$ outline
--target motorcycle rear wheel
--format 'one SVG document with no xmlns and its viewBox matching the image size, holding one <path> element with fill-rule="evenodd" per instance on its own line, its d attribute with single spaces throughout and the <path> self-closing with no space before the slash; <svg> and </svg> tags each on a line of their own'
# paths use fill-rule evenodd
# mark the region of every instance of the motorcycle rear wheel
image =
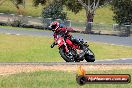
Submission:
<svg viewBox="0 0 132 88">
<path fill-rule="evenodd" d="M 84 44 L 84 46 L 87 51 L 87 52 L 84 57 L 86 58 L 84 59 L 88 62 L 94 62 L 95 60 L 95 56 L 93 52 L 91 52 L 93 51 L 88 48 L 88 45 Z"/>
<path fill-rule="evenodd" d="M 90 55 L 86 55 L 85 58 L 86 61 L 89 62 L 94 62 L 95 60 L 94 56 Z"/>
</svg>

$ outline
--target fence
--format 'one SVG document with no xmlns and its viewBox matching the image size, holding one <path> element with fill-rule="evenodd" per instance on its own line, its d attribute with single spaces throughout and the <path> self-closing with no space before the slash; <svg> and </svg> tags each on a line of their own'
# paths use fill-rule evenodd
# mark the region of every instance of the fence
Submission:
<svg viewBox="0 0 132 88">
<path fill-rule="evenodd" d="M 26 16 L 21 15 L 9 14 L 0 13 L 0 20 L 1 18 L 0 22 L 3 23 L 1 22 L 6 23 L 9 25 L 17 21 L 19 21 L 21 26 L 25 25 L 29 25 L 40 26 L 45 27 L 49 25 L 53 20 L 50 19 L 52 18 L 47 18 L 43 19 L 42 17 L 38 17 Z M 71 24 L 70 20 L 67 20 L 63 21 L 59 19 L 57 19 L 55 20 L 65 24 L 67 26 L 71 26 L 71 25 L 70 22 Z"/>
<path fill-rule="evenodd" d="M 125 25 L 111 24 L 96 23 L 92 23 L 92 30 L 94 34 L 100 34 L 111 35 L 122 36 L 126 37 L 130 36 L 131 33 L 132 35 L 132 25 Z M 71 26 L 75 28 L 75 30 L 80 31 L 85 31 L 86 27 L 86 23 L 82 22 L 71 22 Z"/>
<path fill-rule="evenodd" d="M 14 24 L 12 25 L 16 24 L 18 24 L 14 26 L 30 27 L 43 29 L 50 24 L 53 20 L 50 19 L 52 18 L 48 18 L 44 19 L 41 17 L 24 16 L 22 15 L 8 14 L 0 13 L 0 20 L 1 18 L 0 22 L 3 22 L 8 24 L 9 25 Z M 123 32 L 125 31 L 121 29 L 124 29 L 128 28 L 127 26 L 118 27 L 120 26 L 117 24 L 106 24 L 100 23 L 96 24 L 98 23 L 93 23 L 92 25 L 92 29 L 95 33 L 110 34 L 117 34 L 118 32 L 118 35 L 120 31 L 124 31 Z M 59 23 L 63 23 L 67 26 L 73 27 L 75 29 L 73 30 L 80 31 L 85 31 L 86 25 L 86 23 L 84 22 L 75 22 L 68 20 L 63 21 L 59 19 L 55 20 L 61 22 Z M 130 25 L 129 30 L 130 30 L 130 34 L 132 30 L 132 25 Z"/>
<path fill-rule="evenodd" d="M 113 30 L 113 25 L 111 24 L 104 24 L 100 23 L 96 24 L 98 23 L 93 23 L 92 25 L 92 29 L 95 30 Z M 71 22 L 71 26 L 74 27 L 81 29 L 83 31 L 84 31 L 86 27 L 86 23 L 84 22 Z"/>
</svg>

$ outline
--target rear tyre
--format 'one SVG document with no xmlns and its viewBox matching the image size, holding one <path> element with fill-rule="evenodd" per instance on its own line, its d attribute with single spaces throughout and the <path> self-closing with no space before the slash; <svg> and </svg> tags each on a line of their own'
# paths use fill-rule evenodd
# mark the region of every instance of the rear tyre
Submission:
<svg viewBox="0 0 132 88">
<path fill-rule="evenodd" d="M 94 62 L 95 61 L 95 57 L 92 55 L 86 55 L 85 58 L 86 61 L 89 62 Z"/>
<path fill-rule="evenodd" d="M 60 54 L 63 59 L 67 62 L 74 62 L 74 58 L 71 58 L 71 59 L 67 57 L 65 52 L 63 48 L 60 48 L 59 51 Z"/>
<path fill-rule="evenodd" d="M 80 62 L 80 60 L 75 60 L 75 62 Z"/>
<path fill-rule="evenodd" d="M 84 57 L 86 58 L 84 59 L 88 62 L 94 62 L 95 60 L 95 56 L 93 52 L 89 49 L 88 50 Z"/>
</svg>

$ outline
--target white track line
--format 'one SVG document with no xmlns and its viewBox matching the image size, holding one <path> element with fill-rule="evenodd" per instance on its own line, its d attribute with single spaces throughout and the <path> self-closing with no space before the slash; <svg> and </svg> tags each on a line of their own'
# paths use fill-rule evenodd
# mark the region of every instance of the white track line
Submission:
<svg viewBox="0 0 132 88">
<path fill-rule="evenodd" d="M 18 36 L 22 34 L 16 34 Z"/>
<path fill-rule="evenodd" d="M 107 45 L 118 46 L 128 47 L 132 47 L 132 46 L 126 45 L 116 44 L 103 42 L 95 41 L 90 41 L 88 42 L 98 43 L 102 43 Z"/>
<path fill-rule="evenodd" d="M 132 58 L 122 58 L 120 59 L 111 59 L 101 60 L 97 60 L 94 62 L 101 61 L 112 61 L 119 60 L 123 60 L 132 59 Z"/>
<path fill-rule="evenodd" d="M 7 35 L 11 35 L 11 33 L 6 33 Z"/>
<path fill-rule="evenodd" d="M 11 35 L 15 35 L 20 36 L 22 34 L 16 34 L 10 33 L 6 33 L 4 34 Z"/>
</svg>

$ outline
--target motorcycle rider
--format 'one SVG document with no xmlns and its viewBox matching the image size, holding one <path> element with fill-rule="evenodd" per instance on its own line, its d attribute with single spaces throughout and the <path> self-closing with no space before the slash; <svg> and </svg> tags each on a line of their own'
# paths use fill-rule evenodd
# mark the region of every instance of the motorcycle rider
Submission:
<svg viewBox="0 0 132 88">
<path fill-rule="evenodd" d="M 55 42 L 51 45 L 51 49 L 52 48 L 58 43 L 56 43 L 57 39 L 57 36 L 60 35 L 67 37 L 73 42 L 79 45 L 82 50 L 85 50 L 83 48 L 83 44 L 81 43 L 82 42 L 72 36 L 69 32 L 67 27 L 66 27 L 62 24 L 58 23 L 60 22 L 55 21 L 51 23 L 49 27 L 49 29 L 50 29 L 55 33 L 53 34 Z M 85 52 L 81 52 L 79 56 L 79 58 L 82 58 L 85 54 Z"/>
</svg>

